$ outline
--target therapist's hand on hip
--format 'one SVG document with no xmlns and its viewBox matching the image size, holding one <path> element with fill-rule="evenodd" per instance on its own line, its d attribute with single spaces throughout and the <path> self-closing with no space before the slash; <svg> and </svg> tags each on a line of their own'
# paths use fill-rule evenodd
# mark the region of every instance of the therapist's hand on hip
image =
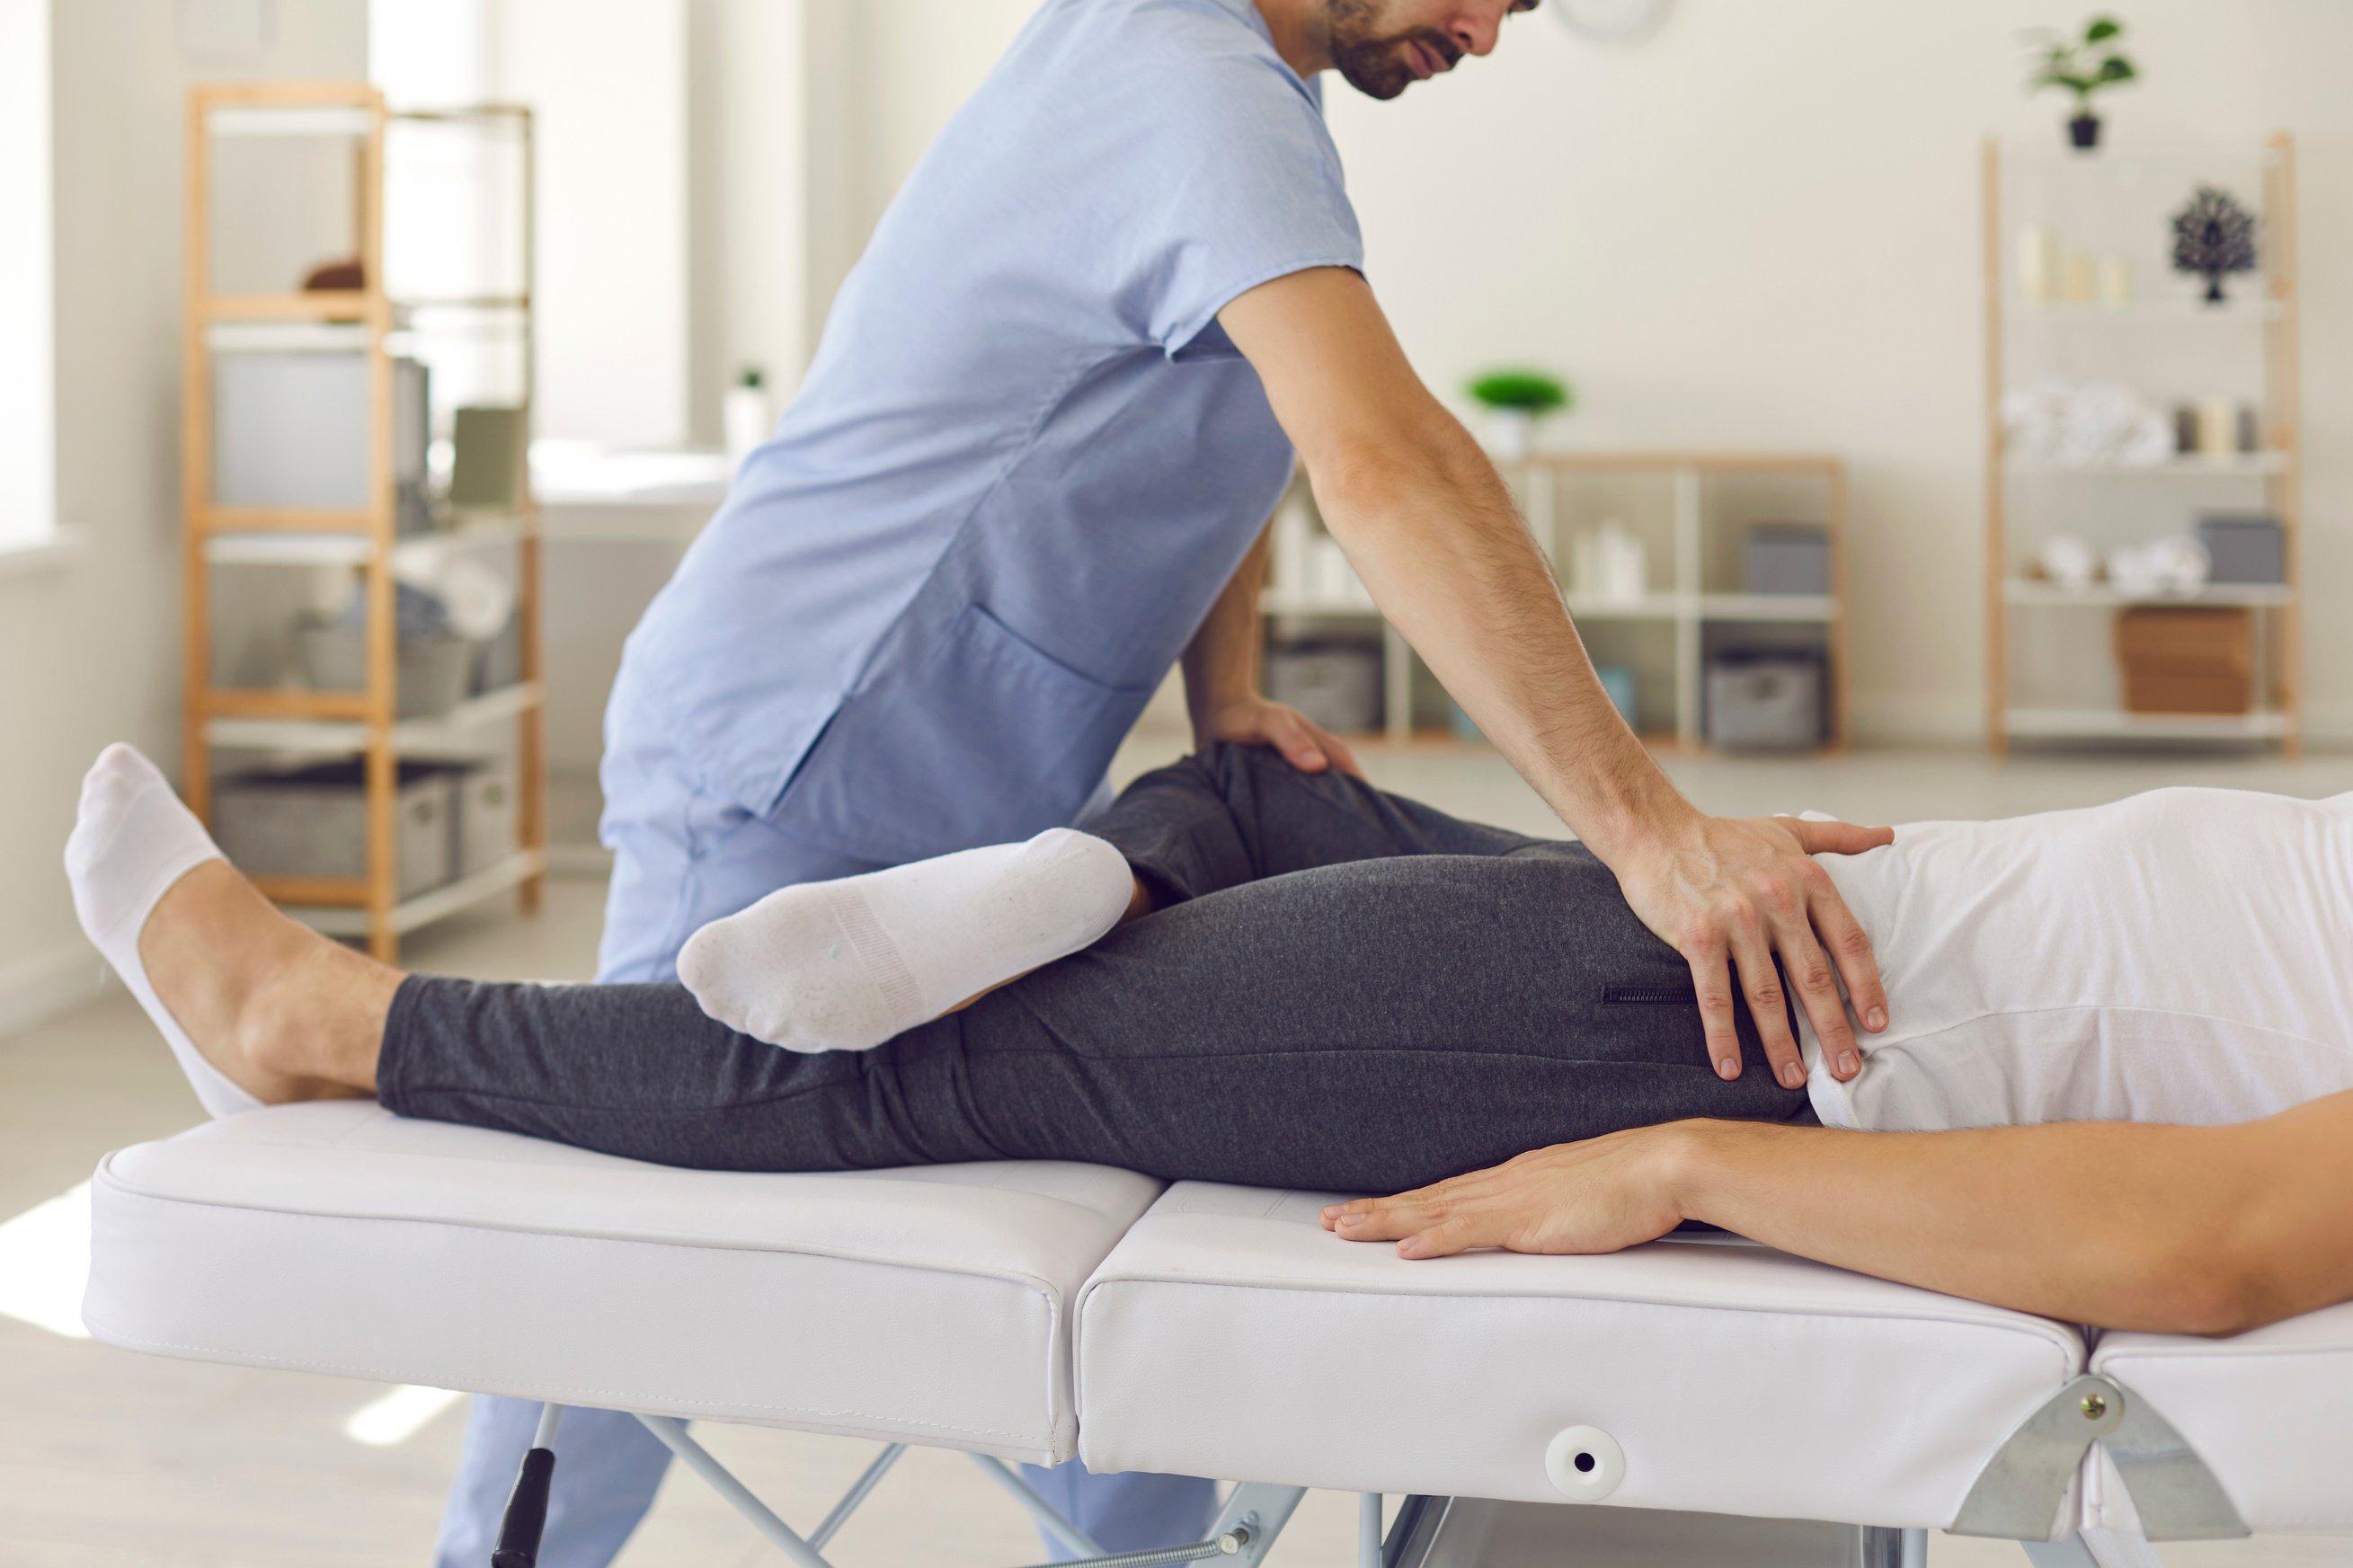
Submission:
<svg viewBox="0 0 2353 1568">
<path fill-rule="evenodd" d="M 1710 1062 L 1727 1079 L 1741 1073 L 1736 1010 L 1745 1001 L 1778 1081 L 1795 1088 L 1805 1077 L 1775 959 L 1777 954 L 1838 1079 L 1854 1077 L 1861 1060 L 1836 979 L 1842 977 L 1865 1029 L 1884 1028 L 1888 1006 L 1867 938 L 1810 853 L 1855 853 L 1889 840 L 1888 831 L 1833 824 L 1711 819 L 1683 798 L 1616 711 L 1586 655 L 1554 575 L 1490 458 L 1415 374 L 1365 279 L 1346 268 L 1317 268 L 1284 276 L 1240 295 L 1219 314 L 1229 337 L 1252 363 L 1307 472 L 1325 523 L 1388 618 L 1505 758 L 1618 878 L 1632 909 L 1688 962 L 1694 979 Z"/>
<path fill-rule="evenodd" d="M 1305 773 L 1320 773 L 1331 767 L 1362 778 L 1362 768 L 1347 745 L 1296 709 L 1256 695 L 1228 702 L 1207 714 L 1196 732 L 1197 744 L 1227 743 L 1266 746 L 1279 752 L 1294 768 Z"/>
<path fill-rule="evenodd" d="M 1690 966 L 1711 1058 L 1725 1079 L 1740 1075 L 1734 982 L 1746 1000 L 1778 1080 L 1793 1089 L 1804 1081 L 1804 1068 L 1788 1020 L 1781 973 L 1820 1037 L 1834 1077 L 1851 1079 L 1862 1065 L 1836 980 L 1841 977 L 1866 1029 L 1884 1029 L 1887 1005 L 1870 942 L 1826 872 L 1810 857 L 1817 853 L 1858 853 L 1893 841 L 1892 829 L 1777 817 L 1737 820 L 1707 816 L 1687 809 L 1678 821 L 1631 840 L 1610 862 L 1630 907 L 1653 932 L 1674 947 Z"/>
<path fill-rule="evenodd" d="M 1270 551 L 1269 532 L 1263 530 L 1188 644 L 1180 664 L 1197 748 L 1225 742 L 1271 747 L 1301 772 L 1318 773 L 1333 768 L 1362 777 L 1361 769 L 1348 746 L 1293 707 L 1270 700 L 1260 693 L 1260 668 L 1262 635 L 1260 605 Z"/>
</svg>

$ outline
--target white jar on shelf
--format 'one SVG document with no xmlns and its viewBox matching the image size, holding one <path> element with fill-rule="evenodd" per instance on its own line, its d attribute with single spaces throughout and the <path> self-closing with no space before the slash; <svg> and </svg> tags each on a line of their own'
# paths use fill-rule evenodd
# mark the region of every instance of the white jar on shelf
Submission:
<svg viewBox="0 0 2353 1568">
<path fill-rule="evenodd" d="M 2046 226 L 2029 224 L 2019 230 L 2018 279 L 2020 296 L 2025 302 L 2037 305 L 2050 302 L 2056 292 L 2061 265 L 2059 243 L 2055 232 Z"/>
<path fill-rule="evenodd" d="M 768 438 L 773 425 L 763 374 L 757 366 L 747 366 L 724 395 L 722 413 L 724 445 L 730 469 L 740 466 L 745 457 Z"/>
</svg>

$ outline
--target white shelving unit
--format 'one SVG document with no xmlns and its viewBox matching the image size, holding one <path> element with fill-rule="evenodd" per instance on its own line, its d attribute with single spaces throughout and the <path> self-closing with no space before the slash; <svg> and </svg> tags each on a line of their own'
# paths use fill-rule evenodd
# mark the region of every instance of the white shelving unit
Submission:
<svg viewBox="0 0 2353 1568">
<path fill-rule="evenodd" d="M 2104 479 L 2196 480 L 2272 476 L 2284 473 L 2290 465 L 2286 455 L 2279 450 L 2213 456 L 2181 456 L 2146 465 L 2117 462 L 2092 463 L 2010 458 L 2003 466 L 2010 477 L 2073 476 Z"/>
<path fill-rule="evenodd" d="M 1606 597 L 1564 584 L 1564 599 L 1574 620 L 1590 629 L 1616 624 L 1663 626 L 1672 639 L 1672 721 L 1667 729 L 1646 729 L 1642 738 L 1651 745 L 1696 750 L 1704 743 L 1704 678 L 1711 632 L 1742 626 L 1820 628 L 1812 643 L 1825 658 L 1828 679 L 1825 751 L 1844 744 L 1848 683 L 1843 594 L 1847 500 L 1845 471 L 1838 458 L 1820 455 L 1704 452 L 1542 454 L 1498 465 L 1514 488 L 1539 546 L 1559 572 L 1566 558 L 1563 506 L 1566 491 L 1583 478 L 1665 479 L 1672 499 L 1664 584 L 1627 598 Z M 1772 595 L 1724 591 L 1709 582 L 1715 531 L 1741 521 L 1799 521 L 1793 518 L 1719 519 L 1710 516 L 1709 487 L 1742 479 L 1803 479 L 1816 491 L 1811 520 L 1826 527 L 1831 547 L 1831 592 L 1827 595 Z M 1271 586 L 1261 596 L 1261 614 L 1288 622 L 1370 623 L 1383 626 L 1384 724 L 1377 738 L 1390 744 L 1445 742 L 1450 732 L 1415 728 L 1414 692 L 1418 660 L 1401 635 L 1362 598 L 1321 596 Z"/>
<path fill-rule="evenodd" d="M 2260 710 L 2242 715 L 2152 714 L 2126 712 L 2118 710 L 2012 707 L 2007 710 L 2008 731 L 2014 737 L 2042 739 L 2104 739 L 2176 742 L 2193 741 L 2226 741 L 2247 742 L 2278 740 L 2287 734 L 2287 717 L 2278 711 Z"/>
<path fill-rule="evenodd" d="M 2005 151 L 1993 140 L 1984 146 L 1982 210 L 1986 321 L 1988 739 L 1997 755 L 2014 740 L 2276 742 L 2290 755 L 2299 751 L 2304 726 L 2299 642 L 2301 521 L 2295 147 L 2284 132 L 2254 148 L 2109 149 L 2088 154 Z M 2260 448 L 2224 455 L 2180 455 L 2155 464 L 2071 463 L 2013 457 L 2007 451 L 2001 404 L 2018 363 L 2036 354 L 2110 378 L 2116 356 L 2137 349 L 2170 374 L 2232 353 L 2261 357 Z M 2248 714 L 2156 714 L 2020 696 L 2016 644 L 2027 636 L 2068 637 L 2051 617 L 2094 609 L 2108 614 L 2137 605 L 2245 606 L 2257 616 L 2257 707 Z M 2071 219 L 2073 215 L 2028 209 L 2021 188 L 2065 193 L 2154 246 L 2173 207 L 2202 183 L 2237 186 L 2260 182 L 2259 252 L 2264 268 L 2218 304 L 2192 297 L 2160 297 L 2105 303 L 2023 299 L 2010 285 L 2021 225 Z M 2123 505 L 2152 513 L 2147 537 L 2187 531 L 2193 502 L 2267 513 L 2279 519 L 2285 543 L 2285 581 L 2278 584 L 2214 585 L 2195 595 L 2125 595 L 2102 584 L 2074 593 L 2025 574 L 2052 518 L 2066 510 Z M 2205 387 L 2157 384 L 2142 390 L 2171 399 L 2203 394 Z"/>
<path fill-rule="evenodd" d="M 2079 590 L 2064 588 L 2045 581 L 2014 578 L 2007 580 L 2002 587 L 2005 599 L 2011 605 L 2112 609 L 2133 606 L 2236 605 L 2279 607 L 2290 602 L 2292 595 L 2286 586 L 2264 584 L 2214 584 L 2190 595 L 2127 595 L 2100 584 Z"/>
</svg>

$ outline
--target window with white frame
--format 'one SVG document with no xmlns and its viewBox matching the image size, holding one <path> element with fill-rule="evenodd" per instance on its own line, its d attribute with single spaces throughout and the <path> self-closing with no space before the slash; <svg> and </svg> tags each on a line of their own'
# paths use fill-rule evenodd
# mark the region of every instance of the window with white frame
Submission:
<svg viewBox="0 0 2353 1568">
<path fill-rule="evenodd" d="M 49 0 L 0 0 L 0 551 L 47 542 L 56 531 Z"/>
</svg>

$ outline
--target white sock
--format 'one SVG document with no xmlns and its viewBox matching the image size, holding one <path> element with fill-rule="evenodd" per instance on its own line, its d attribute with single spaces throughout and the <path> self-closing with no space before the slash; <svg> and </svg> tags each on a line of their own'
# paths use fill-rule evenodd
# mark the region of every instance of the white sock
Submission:
<svg viewBox="0 0 2353 1568">
<path fill-rule="evenodd" d="M 81 927 L 163 1034 L 206 1110 L 217 1117 L 259 1108 L 260 1102 L 208 1063 L 154 995 L 139 956 L 139 937 L 154 905 L 182 876 L 221 853 L 154 764 L 132 746 L 117 743 L 103 751 L 84 780 L 77 823 L 66 847 L 65 861 Z"/>
<path fill-rule="evenodd" d="M 679 956 L 679 975 L 708 1015 L 742 1033 L 796 1051 L 866 1050 L 1005 981 L 1088 946 L 1115 926 L 1132 897 L 1133 879 L 1124 856 L 1103 840 L 1070 829 L 1052 829 L 1021 844 L 987 847 L 849 879 L 788 887 L 692 934 Z"/>
</svg>

